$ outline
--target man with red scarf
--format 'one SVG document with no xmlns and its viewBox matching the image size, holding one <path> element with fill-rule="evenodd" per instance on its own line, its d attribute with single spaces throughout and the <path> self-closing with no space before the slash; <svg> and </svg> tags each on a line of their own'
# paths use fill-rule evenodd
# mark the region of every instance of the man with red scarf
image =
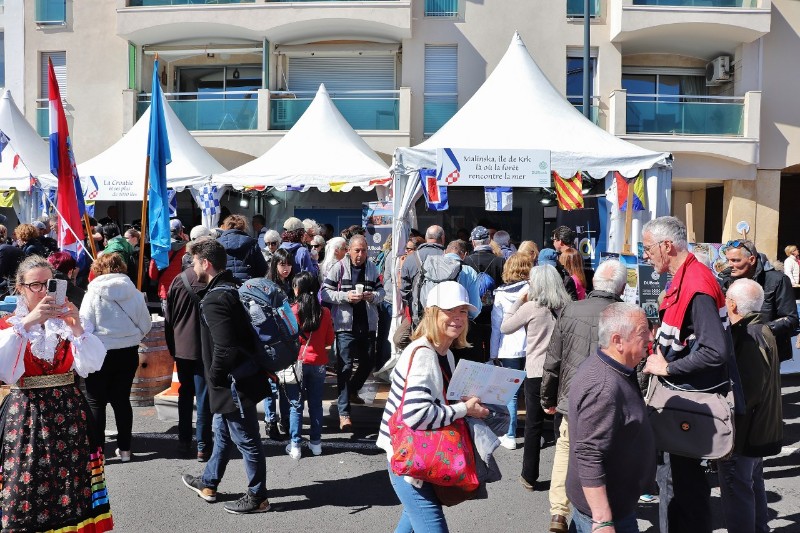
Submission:
<svg viewBox="0 0 800 533">
<path fill-rule="evenodd" d="M 643 226 L 642 241 L 645 257 L 659 274 L 670 273 L 673 277 L 659 311 L 661 323 L 656 336 L 655 353 L 649 356 L 644 369 L 645 373 L 665 377 L 672 384 L 683 389 L 727 393 L 732 380 L 737 408 L 744 403 L 738 376 L 724 296 L 710 269 L 698 261 L 687 249 L 686 227 L 677 217 L 658 217 Z M 661 531 L 711 533 L 710 489 L 700 459 L 685 457 L 664 453 L 665 467 L 660 467 L 658 479 L 661 492 L 660 515 Z M 672 490 L 668 487 L 671 474 Z"/>
</svg>

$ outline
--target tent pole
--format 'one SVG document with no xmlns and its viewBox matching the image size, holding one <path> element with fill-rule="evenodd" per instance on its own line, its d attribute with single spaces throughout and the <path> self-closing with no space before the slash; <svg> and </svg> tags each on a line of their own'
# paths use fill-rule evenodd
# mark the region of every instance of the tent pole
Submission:
<svg viewBox="0 0 800 533">
<path fill-rule="evenodd" d="M 97 259 L 97 253 L 93 235 L 91 230 L 91 226 L 89 218 L 88 213 L 84 212 L 83 220 L 85 228 L 87 235 L 87 239 L 90 245 L 90 248 L 93 260 Z"/>
<path fill-rule="evenodd" d="M 144 255 L 145 244 L 150 242 L 144 238 L 147 233 L 147 224 L 149 181 L 150 154 L 147 154 L 146 163 L 144 185 L 144 192 L 142 204 L 141 222 L 140 245 L 138 267 L 137 289 L 141 292 L 143 283 Z"/>
</svg>

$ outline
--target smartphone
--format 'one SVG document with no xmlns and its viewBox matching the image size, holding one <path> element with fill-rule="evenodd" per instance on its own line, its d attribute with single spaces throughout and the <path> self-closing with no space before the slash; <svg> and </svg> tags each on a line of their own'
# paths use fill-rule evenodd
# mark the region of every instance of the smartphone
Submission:
<svg viewBox="0 0 800 533">
<path fill-rule="evenodd" d="M 47 285 L 47 294 L 54 297 L 56 305 L 64 305 L 66 299 L 67 281 L 59 279 L 49 279 Z"/>
</svg>

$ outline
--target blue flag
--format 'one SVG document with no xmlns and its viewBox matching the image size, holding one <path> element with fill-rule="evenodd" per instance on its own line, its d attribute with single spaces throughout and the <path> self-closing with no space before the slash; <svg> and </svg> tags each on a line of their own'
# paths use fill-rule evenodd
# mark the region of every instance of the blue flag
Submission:
<svg viewBox="0 0 800 533">
<path fill-rule="evenodd" d="M 170 212 L 167 186 L 166 165 L 171 162 L 171 156 L 164 114 L 164 101 L 162 91 L 159 83 L 158 66 L 158 59 L 154 63 L 151 100 L 148 144 L 149 172 L 148 201 L 148 222 L 151 256 L 159 270 L 165 269 L 169 264 L 170 238 L 170 231 L 169 218 Z"/>
<path fill-rule="evenodd" d="M 426 169 L 424 168 L 419 170 L 420 179 L 423 193 L 428 209 L 438 211 L 447 210 L 449 206 L 448 200 L 447 187 L 440 185 L 437 175 L 436 169 Z"/>
</svg>

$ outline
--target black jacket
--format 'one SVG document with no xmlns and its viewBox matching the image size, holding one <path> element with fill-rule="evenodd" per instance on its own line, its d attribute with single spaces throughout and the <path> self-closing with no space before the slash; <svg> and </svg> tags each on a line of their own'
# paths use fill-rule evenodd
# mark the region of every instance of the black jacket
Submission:
<svg viewBox="0 0 800 533">
<path fill-rule="evenodd" d="M 226 269 L 230 271 L 235 277 L 243 281 L 257 277 L 263 277 L 267 272 L 267 265 L 256 239 L 237 229 L 230 229 L 224 231 L 218 240 L 224 247 L 227 255 Z"/>
<path fill-rule="evenodd" d="M 193 269 L 189 268 L 185 270 L 172 281 L 168 291 L 165 309 L 165 334 L 167 346 L 172 356 L 176 358 L 196 361 L 202 359 L 200 319 L 199 294 L 207 285 L 199 281 Z M 187 290 L 181 278 L 185 274 L 191 290 L 191 295 Z"/>
<path fill-rule="evenodd" d="M 731 326 L 735 354 L 744 392 L 746 411 L 744 415 L 735 417 L 735 440 L 734 451 L 747 457 L 763 457 L 778 454 L 781 450 L 783 434 L 780 369 L 775 338 L 758 313 L 752 313 Z"/>
<path fill-rule="evenodd" d="M 600 313 L 610 304 L 622 301 L 620 297 L 616 296 L 611 293 L 597 290 L 590 293 L 585 300 L 573 302 L 565 307 L 558 320 L 550 340 L 544 364 L 541 391 L 541 401 L 544 408 L 556 407 L 558 412 L 567 415 L 569 410 L 568 400 L 571 380 L 578 368 L 598 347 L 598 329 Z"/>
<path fill-rule="evenodd" d="M 759 254 L 752 279 L 761 285 L 764 291 L 764 302 L 761 309 L 762 321 L 769 327 L 776 339 L 780 361 L 792 359 L 792 351 L 791 338 L 795 333 L 799 324 L 797 308 L 790 279 L 784 274 L 774 269 L 763 254 Z M 738 278 L 731 277 L 731 268 L 722 271 L 720 282 L 723 292 L 727 292 L 728 287 Z"/>
<path fill-rule="evenodd" d="M 237 283 L 231 272 L 224 270 L 210 281 L 206 290 L 200 293 L 203 297 L 201 305 L 201 329 L 202 355 L 211 409 L 212 413 L 224 414 L 237 411 L 231 391 L 230 372 L 239 365 L 247 361 L 255 347 L 255 337 L 249 316 L 238 298 Z M 237 380 L 236 388 L 243 407 L 254 406 L 271 392 L 267 372 L 257 372 L 254 376 Z M 222 287 L 228 290 L 211 290 L 216 287 Z"/>
</svg>

